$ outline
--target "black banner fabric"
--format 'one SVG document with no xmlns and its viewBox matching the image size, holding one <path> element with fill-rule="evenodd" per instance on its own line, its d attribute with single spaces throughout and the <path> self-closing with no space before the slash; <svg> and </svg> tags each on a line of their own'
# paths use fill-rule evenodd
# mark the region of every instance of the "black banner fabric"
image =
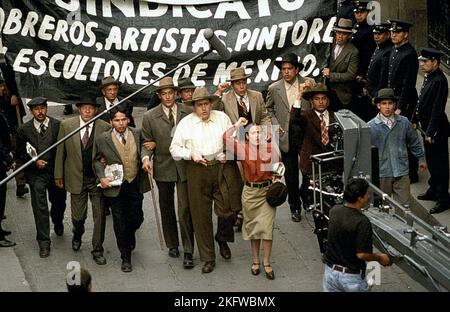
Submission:
<svg viewBox="0 0 450 312">
<path fill-rule="evenodd" d="M 332 28 L 335 22 L 336 0 L 274 0 L 220 1 L 208 1 L 208 5 L 173 5 L 141 0 L 26 0 L 20 1 L 2 0 L 0 10 L 0 25 L 1 33 L 0 52 L 5 54 L 9 64 L 13 66 L 20 95 L 27 98 L 44 95 L 54 102 L 72 103 L 78 100 L 81 94 L 100 95 L 99 85 L 102 78 L 111 75 L 122 82 L 121 96 L 125 96 L 148 84 L 185 61 L 210 48 L 203 35 L 205 28 L 211 28 L 231 52 L 231 58 L 225 62 L 214 52 L 197 62 L 176 70 L 174 80 L 189 76 L 197 86 L 206 86 L 212 90 L 220 83 L 226 80 L 231 69 L 242 66 L 251 74 L 249 82 L 252 89 L 265 90 L 270 83 L 279 79 L 280 73 L 273 63 L 276 58 L 288 52 L 293 52 L 299 55 L 305 67 L 301 73 L 303 76 L 318 77 L 329 52 L 329 45 L 332 41 Z M 146 103 L 152 89 L 148 89 L 131 100 L 136 103 Z"/>
</svg>

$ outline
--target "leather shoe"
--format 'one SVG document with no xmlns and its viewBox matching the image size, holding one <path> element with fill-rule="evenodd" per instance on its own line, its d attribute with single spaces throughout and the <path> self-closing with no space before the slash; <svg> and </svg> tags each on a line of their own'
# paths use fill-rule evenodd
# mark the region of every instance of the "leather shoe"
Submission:
<svg viewBox="0 0 450 312">
<path fill-rule="evenodd" d="M 227 260 L 231 258 L 231 251 L 227 243 L 228 242 L 218 241 L 219 246 L 220 254 L 223 258 Z"/>
<path fill-rule="evenodd" d="M 75 251 L 79 251 L 81 246 L 81 240 L 72 239 L 72 249 Z"/>
<path fill-rule="evenodd" d="M 0 230 L 0 236 L 2 237 L 10 235 L 12 232 L 10 231 L 5 230 L 1 229 Z"/>
<path fill-rule="evenodd" d="M 267 268 L 271 268 L 271 265 L 269 264 L 264 264 L 264 269 L 266 277 L 266 278 L 270 280 L 274 280 L 275 277 L 273 269 L 269 271 L 265 269 Z"/>
<path fill-rule="evenodd" d="M 62 236 L 64 232 L 64 226 L 61 222 L 61 224 L 55 224 L 54 227 L 54 231 L 57 236 Z"/>
<path fill-rule="evenodd" d="M 168 253 L 169 257 L 176 258 L 178 258 L 180 255 L 178 248 L 169 248 L 169 252 Z"/>
<path fill-rule="evenodd" d="M 45 258 L 49 256 L 50 254 L 50 248 L 48 247 L 42 247 L 44 248 L 40 248 L 39 253 L 40 258 Z"/>
<path fill-rule="evenodd" d="M 125 259 L 122 260 L 121 268 L 122 272 L 129 273 L 127 272 L 132 272 L 133 268 L 132 267 L 131 260 Z"/>
<path fill-rule="evenodd" d="M 417 199 L 427 201 L 435 201 L 437 200 L 436 196 L 435 196 L 428 192 L 426 192 L 417 196 Z"/>
<path fill-rule="evenodd" d="M 431 214 L 433 214 L 440 213 L 449 209 L 450 208 L 450 204 L 445 204 L 437 203 L 435 207 L 431 208 L 432 209 L 428 212 Z"/>
<path fill-rule="evenodd" d="M 105 265 L 107 263 L 106 258 L 102 255 L 93 255 L 93 258 L 97 265 Z"/>
<path fill-rule="evenodd" d="M 292 213 L 291 218 L 293 222 L 300 222 L 301 220 L 301 215 L 299 211 L 295 211 L 297 212 Z"/>
<path fill-rule="evenodd" d="M 215 266 L 215 261 L 207 261 L 202 268 L 202 273 L 209 273 L 213 271 Z"/>
<path fill-rule="evenodd" d="M 190 269 L 194 267 L 194 265 L 193 258 L 191 253 L 186 253 L 184 254 L 183 267 L 186 269 Z"/>
<path fill-rule="evenodd" d="M 0 247 L 12 247 L 16 245 L 16 243 L 8 240 L 5 238 L 2 239 L 4 240 L 0 240 Z"/>
</svg>

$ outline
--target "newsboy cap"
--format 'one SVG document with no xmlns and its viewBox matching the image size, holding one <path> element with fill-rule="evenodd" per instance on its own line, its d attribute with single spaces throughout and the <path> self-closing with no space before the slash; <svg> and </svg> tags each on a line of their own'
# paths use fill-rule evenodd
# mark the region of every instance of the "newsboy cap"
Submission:
<svg viewBox="0 0 450 312">
<path fill-rule="evenodd" d="M 445 54 L 441 51 L 437 49 L 433 48 L 422 48 L 420 52 L 420 57 L 419 55 L 418 60 L 426 61 L 427 60 L 433 60 L 435 59 L 440 60 L 441 56 Z"/>
<path fill-rule="evenodd" d="M 30 109 L 31 108 L 38 105 L 47 105 L 47 103 L 48 99 L 45 97 L 35 97 L 27 103 L 27 105 Z"/>
<path fill-rule="evenodd" d="M 389 22 L 391 26 L 390 31 L 397 32 L 408 32 L 410 27 L 411 27 L 414 25 L 412 24 L 402 20 L 395 19 L 391 19 L 387 21 Z"/>
</svg>

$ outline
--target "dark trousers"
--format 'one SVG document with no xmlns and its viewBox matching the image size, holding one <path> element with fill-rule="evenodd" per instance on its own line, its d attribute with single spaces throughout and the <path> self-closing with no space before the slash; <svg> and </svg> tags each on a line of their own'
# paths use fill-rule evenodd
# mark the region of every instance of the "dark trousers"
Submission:
<svg viewBox="0 0 450 312">
<path fill-rule="evenodd" d="M 2 229 L 1 225 L 5 210 L 6 201 L 6 197 L 7 185 L 5 182 L 4 184 L 0 186 L 0 230 Z M 5 171 L 3 168 L 3 164 L 0 164 L 0 179 L 2 180 L 7 176 Z M 2 240 L 5 238 L 4 237 L 1 233 L 0 235 L 0 240 Z"/>
<path fill-rule="evenodd" d="M 139 192 L 139 187 L 138 180 L 136 177 L 131 183 L 124 181 L 121 186 L 120 192 L 117 197 L 105 197 L 107 202 L 110 204 L 113 221 L 113 226 L 118 248 L 121 254 L 121 258 L 124 259 L 131 260 L 131 246 L 134 241 L 135 243 L 135 233 L 140 227 L 144 219 L 142 207 L 143 197 L 142 193 Z"/>
<path fill-rule="evenodd" d="M 310 185 L 310 176 L 307 174 L 302 172 L 302 182 L 300 188 L 300 196 L 303 202 L 304 209 L 305 208 L 312 204 L 312 192 L 308 189 Z"/>
<path fill-rule="evenodd" d="M 429 172 L 430 172 L 430 177 L 428 181 L 429 187 L 428 194 L 436 196 L 438 203 L 446 205 L 450 204 L 450 196 L 448 191 L 449 187 L 449 164 L 448 141 L 447 137 L 443 138 L 437 137 L 434 143 L 424 142 L 425 154 Z"/>
<path fill-rule="evenodd" d="M 194 234 L 190 210 L 189 207 L 186 181 L 170 182 L 155 181 L 158 188 L 159 202 L 163 232 L 167 248 L 177 248 L 179 245 L 177 218 L 175 211 L 174 196 L 175 184 L 177 188 L 177 196 L 178 216 L 184 253 L 193 253 L 194 249 Z"/>
<path fill-rule="evenodd" d="M 100 190 L 95 182 L 95 178 L 91 179 L 86 179 L 83 182 L 83 186 L 80 194 L 71 194 L 71 211 L 73 227 L 74 239 L 81 240 L 83 233 L 84 235 L 85 229 L 84 224 L 87 217 L 88 197 L 90 198 L 92 209 L 92 215 L 94 223 L 94 227 L 92 239 L 92 245 L 93 247 L 92 254 L 102 255 L 104 250 L 103 245 L 105 233 L 106 216 L 104 206 L 104 198 Z"/>
<path fill-rule="evenodd" d="M 58 225 L 62 224 L 66 207 L 66 193 L 65 189 L 57 188 L 54 182 L 53 174 L 48 173 L 36 174 L 29 182 L 31 193 L 31 202 L 36 228 L 36 239 L 38 242 L 40 248 L 45 248 L 50 247 L 50 227 L 49 216 L 51 217 L 53 224 Z M 47 191 L 48 193 L 48 198 L 51 204 L 50 214 L 47 199 Z"/>
<path fill-rule="evenodd" d="M 289 153 L 281 152 L 282 161 L 285 167 L 285 171 L 284 176 L 288 190 L 288 202 L 290 206 L 291 213 L 297 212 L 301 211 L 300 195 L 299 186 L 299 167 L 298 154 L 297 150 L 290 148 Z"/>
<path fill-rule="evenodd" d="M 416 157 L 409 151 L 408 152 L 409 171 L 409 175 L 410 179 L 417 179 L 418 175 L 418 161 Z"/>
<path fill-rule="evenodd" d="M 16 170 L 22 165 L 20 161 L 17 156 L 16 149 L 16 140 L 17 134 L 15 130 L 11 135 L 11 149 L 13 153 L 13 158 L 16 163 Z M 22 187 L 26 185 L 26 179 L 25 172 L 23 169 L 22 171 L 18 173 L 15 177 L 16 185 L 17 188 Z"/>
<path fill-rule="evenodd" d="M 215 208 L 223 211 L 224 200 L 219 188 L 219 171 L 220 165 L 205 166 L 188 161 L 186 171 L 188 179 L 189 203 L 191 211 L 193 226 L 201 261 L 206 262 L 215 260 L 215 249 L 213 233 L 212 212 L 213 204 L 220 208 Z M 231 218 L 224 219 L 218 216 L 217 225 L 217 232 L 214 238 L 218 241 L 234 242 L 234 232 L 233 227 L 235 219 Z"/>
</svg>

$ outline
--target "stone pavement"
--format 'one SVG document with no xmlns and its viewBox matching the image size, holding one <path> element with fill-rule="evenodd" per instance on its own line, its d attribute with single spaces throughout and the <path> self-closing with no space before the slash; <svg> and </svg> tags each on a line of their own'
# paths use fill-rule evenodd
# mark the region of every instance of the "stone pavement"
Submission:
<svg viewBox="0 0 450 312">
<path fill-rule="evenodd" d="M 91 212 L 89 212 L 83 243 L 80 252 L 71 251 L 71 231 L 70 212 L 68 208 L 64 219 L 65 231 L 63 237 L 58 237 L 51 231 L 52 248 L 50 257 L 43 259 L 39 258 L 37 244 L 35 240 L 35 228 L 28 194 L 22 199 L 15 196 L 15 182 L 9 181 L 8 189 L 5 228 L 14 232 L 9 238 L 18 244 L 13 248 L 0 248 L 0 291 L 65 291 L 65 277 L 68 272 L 66 267 L 69 262 L 75 260 L 90 271 L 93 276 L 93 291 L 126 291 L 203 292 L 267 292 L 278 291 L 287 292 L 320 292 L 323 273 L 323 267 L 316 237 L 313 233 L 313 220 L 310 214 L 304 215 L 301 223 L 295 223 L 290 220 L 290 212 L 287 204 L 277 208 L 274 235 L 274 245 L 272 255 L 272 263 L 276 277 L 274 281 L 267 280 L 264 275 L 254 276 L 250 275 L 251 258 L 250 243 L 242 240 L 241 233 L 236 234 L 236 241 L 230 245 L 232 252 L 232 259 L 227 261 L 221 258 L 216 247 L 216 268 L 211 274 L 201 274 L 201 265 L 196 250 L 194 256 L 195 268 L 186 271 L 182 266 L 182 258 L 178 259 L 169 258 L 166 249 L 160 249 L 150 193 L 145 194 L 144 207 L 145 221 L 137 235 L 137 246 L 132 258 L 134 272 L 123 274 L 120 270 L 120 260 L 112 227 L 111 215 L 107 217 L 106 239 L 104 245 L 107 264 L 103 266 L 96 265 L 92 259 L 90 241 L 92 230 Z M 372 291 L 388 292 L 393 291 L 407 292 L 414 291 L 426 291 L 395 265 L 381 270 L 381 286 L 375 286 Z M 63 106 L 49 107 L 49 115 L 62 119 L 68 117 L 62 115 Z M 134 116 L 140 126 L 145 108 L 136 108 Z M 420 186 L 423 190 L 425 180 L 421 177 Z"/>
</svg>

